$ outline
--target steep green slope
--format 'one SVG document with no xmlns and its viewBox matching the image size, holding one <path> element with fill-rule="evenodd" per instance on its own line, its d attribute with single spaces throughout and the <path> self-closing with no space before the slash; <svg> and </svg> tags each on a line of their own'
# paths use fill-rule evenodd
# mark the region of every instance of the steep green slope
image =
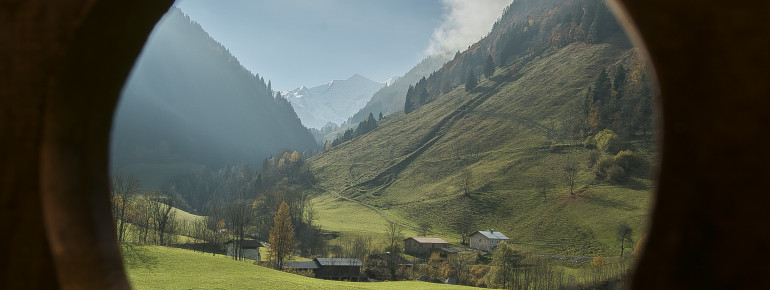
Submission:
<svg viewBox="0 0 770 290">
<path fill-rule="evenodd" d="M 574 43 L 559 49 L 549 49 L 512 73 L 512 66 L 499 67 L 490 78 L 482 78 L 477 87 L 467 93 L 461 85 L 409 114 L 381 125 L 376 130 L 317 155 L 309 161 L 318 182 L 317 190 L 321 194 L 337 193 L 382 211 L 384 216 L 413 226 L 426 220 L 442 235 L 457 238 L 450 229 L 451 221 L 463 218 L 474 219 L 478 229 L 494 228 L 505 232 L 513 241 L 541 252 L 568 254 L 615 254 L 615 228 L 622 222 L 628 222 L 635 231 L 634 239 L 640 236 L 649 206 L 650 179 L 635 178 L 619 186 L 596 181 L 592 169 L 587 165 L 590 151 L 564 133 L 574 122 L 581 122 L 583 104 L 589 89 L 604 69 L 611 70 L 621 64 L 628 70 L 627 84 L 642 85 L 644 70 L 637 51 L 621 41 L 610 41 L 598 44 Z M 580 169 L 576 181 L 579 194 L 570 197 L 562 166 L 575 161 Z M 638 140 L 627 140 L 625 147 L 641 154 L 648 163 L 651 159 L 651 144 Z M 550 184 L 545 198 L 539 193 L 542 182 Z M 470 195 L 465 195 L 465 180 L 469 181 Z"/>
</svg>

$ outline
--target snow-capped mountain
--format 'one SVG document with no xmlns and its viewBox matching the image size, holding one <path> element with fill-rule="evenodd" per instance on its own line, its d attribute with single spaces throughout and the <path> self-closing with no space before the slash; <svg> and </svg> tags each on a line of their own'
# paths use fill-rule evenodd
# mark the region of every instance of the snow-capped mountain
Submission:
<svg viewBox="0 0 770 290">
<path fill-rule="evenodd" d="M 357 74 L 345 80 L 334 80 L 322 85 L 311 88 L 301 86 L 295 89 L 281 92 L 281 95 L 289 101 L 305 127 L 319 129 L 330 122 L 339 125 L 346 121 L 357 112 L 366 105 L 376 91 L 387 85 L 387 82 L 380 83 L 369 79 L 363 76 Z"/>
</svg>

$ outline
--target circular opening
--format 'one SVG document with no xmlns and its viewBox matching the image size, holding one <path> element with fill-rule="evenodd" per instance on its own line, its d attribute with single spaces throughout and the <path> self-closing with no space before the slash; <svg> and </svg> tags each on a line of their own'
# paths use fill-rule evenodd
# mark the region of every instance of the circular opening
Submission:
<svg viewBox="0 0 770 290">
<path fill-rule="evenodd" d="M 398 238 L 418 237 L 415 248 L 405 239 L 403 249 L 415 259 L 428 259 L 429 251 L 420 251 L 420 235 L 451 240 L 453 249 L 479 257 L 483 273 L 460 282 L 497 283 L 488 272 L 500 271 L 493 251 L 499 240 L 486 238 L 486 234 L 505 238 L 512 257 L 522 256 L 507 275 L 530 275 L 530 269 L 543 268 L 540 281 L 565 285 L 595 285 L 622 281 L 633 264 L 633 254 L 643 238 L 652 185 L 652 167 L 655 159 L 651 85 L 641 51 L 633 48 L 603 2 L 540 4 L 523 1 L 512 5 L 496 24 L 490 37 L 439 63 L 448 62 L 436 77 L 427 74 L 402 88 L 407 112 L 362 122 L 358 127 L 379 127 L 367 135 L 351 129 L 349 138 L 330 139 L 321 152 L 292 148 L 274 155 L 280 144 L 263 156 L 236 166 L 221 161 L 233 156 L 212 156 L 209 152 L 238 154 L 238 147 L 215 147 L 233 138 L 210 124 L 222 121 L 252 126 L 259 124 L 231 109 L 227 115 L 210 112 L 231 101 L 224 92 L 213 101 L 207 96 L 246 83 L 256 90 L 248 95 L 270 101 L 241 107 L 289 106 L 282 98 L 275 98 L 269 80 L 244 70 L 230 53 L 181 11 L 173 9 L 157 27 L 124 90 L 123 107 L 117 112 L 112 151 L 116 188 L 132 183 L 132 174 L 154 193 L 143 197 L 135 187 L 134 202 L 150 199 L 146 206 L 161 202 L 201 216 L 183 223 L 186 231 L 144 230 L 139 236 L 129 230 L 142 222 L 125 219 L 129 225 L 118 232 L 119 240 L 171 245 L 191 237 L 209 242 L 186 246 L 243 257 L 257 257 L 237 245 L 251 239 L 267 241 L 274 216 L 281 201 L 288 200 L 294 215 L 314 215 L 319 220 L 295 218 L 295 225 L 310 226 L 302 244 L 320 245 L 299 250 L 305 255 L 321 257 L 351 255 L 345 248 L 357 242 L 351 228 L 387 250 L 392 246 L 377 240 L 389 222 Z M 162 75 L 166 67 L 188 72 L 179 80 Z M 201 85 L 208 78 L 230 86 Z M 146 106 L 155 99 L 165 99 L 161 106 Z M 368 144 L 372 150 L 353 150 L 358 144 Z M 411 136 L 400 136 L 392 130 L 416 132 Z M 152 217 L 137 228 L 150 228 Z M 190 96 L 197 94 L 209 98 L 208 102 Z M 277 134 L 269 138 L 280 142 L 284 136 Z M 235 212 L 253 216 L 240 220 Z M 331 242 L 323 240 L 323 233 L 334 237 Z M 120 193 L 114 199 L 119 206 L 123 200 Z M 200 43 L 202 50 L 193 50 L 191 45 Z M 254 140 L 241 140 L 234 143 L 250 144 Z M 229 247 L 217 246 L 230 239 Z M 448 268 L 453 263 L 445 252 Z M 203 61 L 209 67 L 194 67 Z M 227 66 L 209 65 L 219 61 Z"/>
</svg>

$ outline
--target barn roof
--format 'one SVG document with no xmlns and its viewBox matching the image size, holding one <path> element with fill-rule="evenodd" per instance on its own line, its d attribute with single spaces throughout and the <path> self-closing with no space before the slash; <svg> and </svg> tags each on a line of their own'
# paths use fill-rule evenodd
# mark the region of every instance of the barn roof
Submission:
<svg viewBox="0 0 770 290">
<path fill-rule="evenodd" d="M 413 239 L 419 243 L 424 244 L 447 244 L 449 243 L 440 238 L 424 237 L 412 237 L 405 239 L 406 240 Z"/>
<path fill-rule="evenodd" d="M 284 261 L 284 265 L 286 268 L 290 268 L 302 270 L 311 269 L 317 269 L 319 268 L 318 264 L 314 261 Z"/>
<path fill-rule="evenodd" d="M 478 233 L 488 238 L 488 239 L 501 240 L 508 240 L 509 238 L 500 232 L 498 231 L 490 230 L 488 231 L 479 231 L 475 232 Z"/>
<path fill-rule="evenodd" d="M 356 258 L 317 258 L 313 261 L 317 261 L 319 265 L 324 266 L 363 266 L 363 265 L 362 261 Z"/>
</svg>

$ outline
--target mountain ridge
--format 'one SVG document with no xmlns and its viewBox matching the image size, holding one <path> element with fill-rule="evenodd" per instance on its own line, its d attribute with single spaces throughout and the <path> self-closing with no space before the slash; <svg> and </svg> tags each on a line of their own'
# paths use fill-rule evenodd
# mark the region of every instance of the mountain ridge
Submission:
<svg viewBox="0 0 770 290">
<path fill-rule="evenodd" d="M 344 80 L 335 80 L 310 88 L 302 86 L 295 89 L 282 91 L 281 96 L 287 99 L 292 106 L 304 125 L 309 128 L 321 129 L 331 123 L 338 126 L 344 123 L 369 101 L 375 92 L 385 86 L 387 82 L 376 82 L 359 74 L 355 74 Z"/>
<path fill-rule="evenodd" d="M 291 147 L 303 151 L 312 151 L 316 149 L 315 142 L 307 129 L 303 127 L 290 106 L 284 99 L 276 99 L 263 78 L 245 69 L 225 47 L 215 40 L 178 8 L 172 8 L 160 21 L 149 38 L 129 77 L 123 90 L 113 126 L 111 152 L 113 170 L 137 171 L 130 169 L 132 165 L 147 163 L 158 164 L 185 163 L 207 165 L 216 168 L 229 163 L 248 162 L 254 164 L 284 147 Z"/>
</svg>

